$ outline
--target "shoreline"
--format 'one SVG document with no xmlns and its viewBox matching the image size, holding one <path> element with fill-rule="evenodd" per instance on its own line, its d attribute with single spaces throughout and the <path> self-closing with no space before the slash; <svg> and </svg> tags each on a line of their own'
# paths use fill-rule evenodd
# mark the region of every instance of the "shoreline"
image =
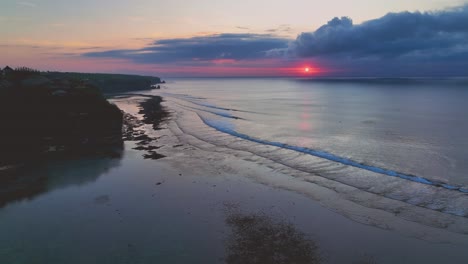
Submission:
<svg viewBox="0 0 468 264">
<path fill-rule="evenodd" d="M 285 169 L 283 165 L 272 163 L 261 157 L 244 159 L 242 151 L 230 150 L 223 149 L 222 145 L 214 145 L 185 132 L 190 129 L 185 122 L 192 117 L 186 113 L 175 109 L 172 101 L 166 101 L 162 104 L 172 113 L 171 117 L 163 126 L 162 130 L 154 131 L 161 137 L 159 141 L 160 153 L 168 156 L 160 161 L 169 165 L 175 169 L 185 171 L 191 174 L 224 175 L 231 175 L 235 173 L 234 178 L 241 177 L 253 185 L 259 184 L 278 190 L 300 196 L 314 204 L 319 204 L 320 209 L 333 212 L 325 221 L 333 222 L 337 219 L 343 217 L 352 223 L 353 229 L 370 228 L 372 233 L 389 232 L 404 239 L 423 241 L 438 244 L 453 243 L 467 245 L 466 235 L 456 233 L 444 228 L 435 228 L 420 218 L 422 211 L 418 209 L 416 214 L 411 215 L 406 212 L 396 214 L 357 203 L 342 196 L 340 192 L 356 192 L 348 188 L 336 187 L 299 180 L 284 173 Z M 144 100 L 144 96 L 137 96 L 133 98 L 127 98 L 129 102 L 122 104 L 127 106 L 140 100 Z M 400 203 L 396 201 L 395 208 L 402 208 Z M 151 125 L 147 125 L 144 129 L 152 130 Z M 139 113 L 134 108 L 133 113 Z M 371 201 L 376 198 L 368 197 Z M 442 223 L 447 220 L 441 219 Z"/>
<path fill-rule="evenodd" d="M 151 125 L 152 129 L 156 131 L 161 129 L 160 126 L 171 115 L 162 106 L 162 97 L 158 96 L 147 96 L 147 99 L 139 103 L 139 110 L 138 114 L 143 115 L 141 120 L 134 116 L 123 111 L 123 141 L 135 141 L 137 146 L 133 148 L 133 149 L 147 152 L 142 156 L 146 159 L 150 159 L 157 160 L 166 157 L 165 155 L 159 154 L 156 150 L 161 147 L 155 145 L 158 141 L 158 137 L 149 137 L 142 127 L 144 124 Z"/>
<path fill-rule="evenodd" d="M 246 255 L 269 260 L 273 251 L 279 256 L 290 260 L 298 254 L 305 257 L 306 263 L 421 263 L 459 262 L 467 258 L 461 253 L 468 244 L 467 236 L 419 224 L 381 210 L 365 207 L 343 197 L 341 188 L 310 183 L 290 176 L 287 169 L 262 157 L 203 141 L 190 134 L 202 128 L 206 136 L 225 142 L 226 136 L 214 134 L 193 119 L 190 112 L 181 110 L 169 100 L 148 100 L 153 97 L 138 95 L 110 100 L 126 113 L 126 129 L 123 155 L 118 159 L 77 160 L 72 162 L 57 161 L 22 176 L 34 181 L 18 182 L 20 193 L 28 193 L 32 196 L 13 197 L 0 207 L 0 234 L 0 262 L 10 263 L 19 256 L 27 263 L 33 260 L 38 263 L 127 262 L 154 263 L 158 262 L 177 263 L 227 263 L 237 260 L 247 263 Z M 147 101 L 161 105 L 148 107 L 147 117 L 154 122 L 143 122 L 145 111 L 140 104 Z M 154 160 L 144 159 L 148 151 L 155 151 L 164 158 Z M 171 118 L 159 119 L 150 118 L 163 116 L 156 109 L 167 111 Z M 277 241 L 274 234 L 285 236 L 285 240 Z M 251 234 L 261 234 L 262 239 Z"/>
<path fill-rule="evenodd" d="M 304 171 L 297 171 L 286 165 L 256 154 L 249 153 L 245 158 L 236 159 L 252 162 L 258 166 L 266 166 L 281 173 L 281 180 L 259 174 L 254 177 L 256 181 L 266 184 L 273 184 L 281 188 L 300 193 L 320 202 L 326 201 L 326 206 L 347 217 L 363 224 L 368 224 L 387 229 L 390 228 L 399 230 L 403 233 L 412 231 L 404 225 L 406 220 L 430 228 L 440 229 L 441 233 L 446 231 L 465 234 L 466 230 L 464 223 L 466 219 L 462 217 L 453 216 L 403 203 L 401 201 L 389 199 L 370 193 L 357 194 L 356 188 L 337 182 L 322 178 L 318 175 Z M 193 128 L 184 127 L 188 121 L 197 119 L 196 115 L 192 116 L 187 113 L 178 114 L 180 110 L 177 103 L 167 102 L 171 107 L 165 106 L 175 115 L 167 123 L 168 128 L 181 144 L 190 146 L 190 148 L 213 151 L 213 156 L 217 153 L 239 157 L 245 156 L 241 148 L 233 148 L 229 136 L 216 134 L 214 129 L 207 130 L 205 127 L 203 134 L 194 134 L 194 130 L 202 128 L 198 124 Z M 330 190 L 344 196 L 333 202 L 327 197 L 334 194 L 328 193 Z M 366 212 L 367 218 L 353 216 L 355 210 Z M 137 95 L 136 98 L 152 97 L 147 95 Z M 205 140 L 214 136 L 215 141 Z M 314 194 L 313 190 L 318 191 L 321 195 Z M 231 145 L 227 149 L 224 144 Z M 146 127 L 147 132 L 152 127 Z M 210 166 L 217 167 L 216 163 Z M 204 135 L 201 139 L 198 135 Z M 183 116 L 182 120 L 178 115 Z M 144 113 L 139 110 L 139 114 Z M 199 124 L 203 124 L 202 119 Z M 324 191 L 329 194 L 324 195 Z M 242 141 L 237 140 L 238 144 Z M 226 143 L 217 143 L 222 141 Z"/>
<path fill-rule="evenodd" d="M 184 107 L 190 100 L 181 99 L 176 96 L 171 96 L 167 104 L 178 115 L 173 124 L 174 130 L 180 137 L 191 145 L 234 156 L 271 168 L 282 173 L 287 179 L 280 181 L 278 185 L 311 197 L 313 200 L 326 201 L 327 206 L 360 222 L 368 222 L 404 232 L 418 233 L 404 226 L 405 221 L 413 222 L 421 225 L 459 234 L 468 234 L 468 220 L 466 216 L 466 198 L 464 193 L 408 181 L 394 177 L 389 177 L 375 173 L 339 166 L 340 172 L 326 174 L 319 168 L 328 166 L 333 168 L 331 162 L 309 155 L 304 155 L 276 146 L 267 146 L 221 132 L 217 129 L 206 125 L 203 119 L 208 118 L 214 122 L 220 121 L 216 127 L 225 127 L 232 130 L 235 125 L 248 125 L 248 123 L 233 121 L 216 116 L 203 109 L 199 111 L 189 107 Z M 338 194 L 339 201 L 330 201 L 328 195 L 318 195 L 313 191 L 317 185 Z M 355 218 L 353 208 L 361 208 L 360 212 L 368 210 L 365 218 L 359 216 Z M 272 179 L 261 175 L 262 181 L 271 184 Z M 352 203 L 349 205 L 340 204 L 339 200 Z"/>
</svg>

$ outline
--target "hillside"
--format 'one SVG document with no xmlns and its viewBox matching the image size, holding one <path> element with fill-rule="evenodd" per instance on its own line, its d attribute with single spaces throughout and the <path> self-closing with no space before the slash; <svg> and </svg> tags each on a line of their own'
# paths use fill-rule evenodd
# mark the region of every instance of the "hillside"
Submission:
<svg viewBox="0 0 468 264">
<path fill-rule="evenodd" d="M 76 79 L 85 81 L 94 86 L 98 88 L 101 92 L 106 93 L 112 93 L 133 91 L 153 89 L 150 87 L 153 85 L 162 83 L 161 79 L 157 77 L 136 75 L 114 74 L 88 73 L 57 72 L 43 72 L 42 75 L 50 79 Z"/>
<path fill-rule="evenodd" d="M 122 143 L 122 113 L 117 107 L 107 101 L 98 87 L 85 80 L 81 80 L 64 74 L 51 75 L 24 68 L 9 72 L 0 77 L 0 122 L 4 125 L 0 131 L 0 167 L 8 164 L 40 159 L 52 155 L 95 153 L 114 152 L 114 148 L 120 148 Z M 95 80 L 99 81 L 106 78 L 95 76 Z"/>
</svg>

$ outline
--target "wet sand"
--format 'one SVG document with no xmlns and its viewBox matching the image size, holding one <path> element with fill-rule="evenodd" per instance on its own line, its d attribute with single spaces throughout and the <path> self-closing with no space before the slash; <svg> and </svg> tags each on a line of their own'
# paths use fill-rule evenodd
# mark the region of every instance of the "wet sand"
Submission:
<svg viewBox="0 0 468 264">
<path fill-rule="evenodd" d="M 32 176 L 41 173 L 42 188 L 34 196 L 8 200 L 0 209 L 0 263 L 404 263 L 461 263 L 467 258 L 468 236 L 417 223 L 379 209 L 369 208 L 345 199 L 339 191 L 295 179 L 258 157 L 251 156 L 247 160 L 242 153 L 226 150 L 195 138 L 182 131 L 179 126 L 183 112 L 174 111 L 169 102 L 163 104 L 171 116 L 154 129 L 154 123 L 145 123 L 139 104 L 148 97 L 136 96 L 112 100 L 126 113 L 140 120 L 133 119 L 135 125 L 126 142 L 123 155 L 110 162 L 99 160 L 84 160 L 79 163 L 59 161 L 50 163 L 47 167 L 33 171 Z M 157 159 L 144 159 L 150 150 L 164 157 Z M 26 184 L 25 189 L 34 187 Z"/>
<path fill-rule="evenodd" d="M 212 145 L 195 137 L 183 130 L 188 128 L 180 123 L 188 119 L 180 117 L 187 114 L 176 111 L 172 102 L 166 102 L 166 109 L 171 112 L 171 118 L 164 123 L 160 144 L 164 146 L 159 153 L 169 156 L 164 161 L 174 167 L 202 175 L 209 175 L 216 177 L 234 174 L 233 178 L 248 179 L 252 185 L 260 184 L 278 190 L 300 195 L 317 208 L 304 214 L 300 217 L 307 219 L 312 215 L 319 216 L 321 224 L 336 221 L 342 217 L 349 221 L 352 229 L 360 230 L 364 226 L 373 228 L 369 230 L 343 236 L 331 233 L 328 238 L 339 244 L 336 240 L 344 239 L 353 244 L 348 246 L 351 252 L 359 252 L 366 256 L 376 256 L 381 260 L 377 263 L 385 263 L 389 260 L 400 261 L 411 259 L 430 263 L 437 259 L 434 255 L 438 255 L 441 259 L 446 256 L 447 250 L 453 246 L 451 256 L 465 257 L 462 251 L 457 252 L 456 248 L 468 244 L 468 239 L 466 235 L 453 232 L 448 228 L 434 228 L 433 226 L 442 226 L 445 221 L 444 214 L 435 216 L 427 210 L 413 209 L 413 213 L 406 212 L 399 214 L 355 203 L 347 197 L 342 195 L 342 187 L 328 188 L 309 182 L 291 178 L 287 173 L 284 175 L 280 165 L 272 166 L 271 162 L 263 160 L 259 157 L 249 156 L 246 160 L 245 155 L 231 150 L 227 151 L 222 149 L 222 145 Z M 335 251 L 329 259 L 333 263 L 335 258 L 344 261 L 348 250 L 336 251 L 337 245 L 333 244 L 325 251 L 330 252 Z M 390 247 L 395 249 L 390 253 L 379 251 L 378 253 L 366 252 L 366 248 L 374 250 L 377 244 L 380 251 Z M 332 232 L 336 227 L 324 225 L 320 232 L 316 230 L 311 233 Z M 381 236 L 379 242 L 365 236 Z M 285 216 L 288 222 L 296 218 L 286 213 Z M 416 221 L 425 215 L 432 220 L 426 220 Z M 409 240 L 405 242 L 396 242 L 397 238 Z M 362 237 L 361 245 L 357 246 L 358 237 Z M 427 221 L 441 221 L 434 225 Z M 395 207 L 405 209 L 400 205 L 396 203 Z M 414 248 L 414 252 L 408 252 L 408 248 Z M 334 211 L 329 215 L 323 211 Z M 126 102 L 119 106 L 124 109 Z M 446 248 L 440 245 L 451 245 Z M 302 230 L 310 230 L 310 226 Z M 346 230 L 340 230 L 346 235 Z M 429 248 L 434 252 L 428 253 Z M 348 255 L 348 260 L 353 258 Z M 276 207 L 274 202 L 271 206 Z M 429 243 L 424 247 L 425 242 Z"/>
</svg>

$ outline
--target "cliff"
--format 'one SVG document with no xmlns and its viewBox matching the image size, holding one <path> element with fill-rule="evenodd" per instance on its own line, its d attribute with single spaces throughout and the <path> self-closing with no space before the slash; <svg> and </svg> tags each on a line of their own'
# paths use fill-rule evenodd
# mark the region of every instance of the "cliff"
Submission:
<svg viewBox="0 0 468 264">
<path fill-rule="evenodd" d="M 83 73 L 55 72 L 47 72 L 41 74 L 50 79 L 77 79 L 82 80 L 96 87 L 103 93 L 114 93 L 123 92 L 144 90 L 148 90 L 153 89 L 152 85 L 163 83 L 160 78 L 156 77 L 135 75 L 115 74 Z"/>
<path fill-rule="evenodd" d="M 8 164 L 40 159 L 52 155 L 72 154 L 105 152 L 122 145 L 122 113 L 116 106 L 109 103 L 103 96 L 99 88 L 88 81 L 82 80 L 65 75 L 59 76 L 30 71 L 16 71 L 0 79 L 0 121 L 2 125 L 0 132 L 0 166 Z"/>
</svg>

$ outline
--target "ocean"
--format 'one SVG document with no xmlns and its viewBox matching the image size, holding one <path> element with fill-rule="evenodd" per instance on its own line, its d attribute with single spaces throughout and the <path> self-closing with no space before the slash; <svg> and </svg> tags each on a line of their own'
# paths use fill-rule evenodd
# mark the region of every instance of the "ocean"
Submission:
<svg viewBox="0 0 468 264">
<path fill-rule="evenodd" d="M 323 152 L 325 156 L 342 164 L 362 164 L 364 168 L 371 167 L 426 179 L 437 184 L 445 184 L 459 188 L 468 187 L 468 164 L 466 160 L 468 156 L 468 117 L 468 79 L 320 79 L 242 78 L 199 78 L 197 79 L 175 79 L 168 84 L 161 94 L 169 100 L 175 100 L 179 105 L 196 112 L 208 123 L 219 130 L 228 129 L 228 133 L 237 133 L 255 140 L 276 144 L 285 144 L 297 149 L 306 149 L 317 152 Z"/>
</svg>

